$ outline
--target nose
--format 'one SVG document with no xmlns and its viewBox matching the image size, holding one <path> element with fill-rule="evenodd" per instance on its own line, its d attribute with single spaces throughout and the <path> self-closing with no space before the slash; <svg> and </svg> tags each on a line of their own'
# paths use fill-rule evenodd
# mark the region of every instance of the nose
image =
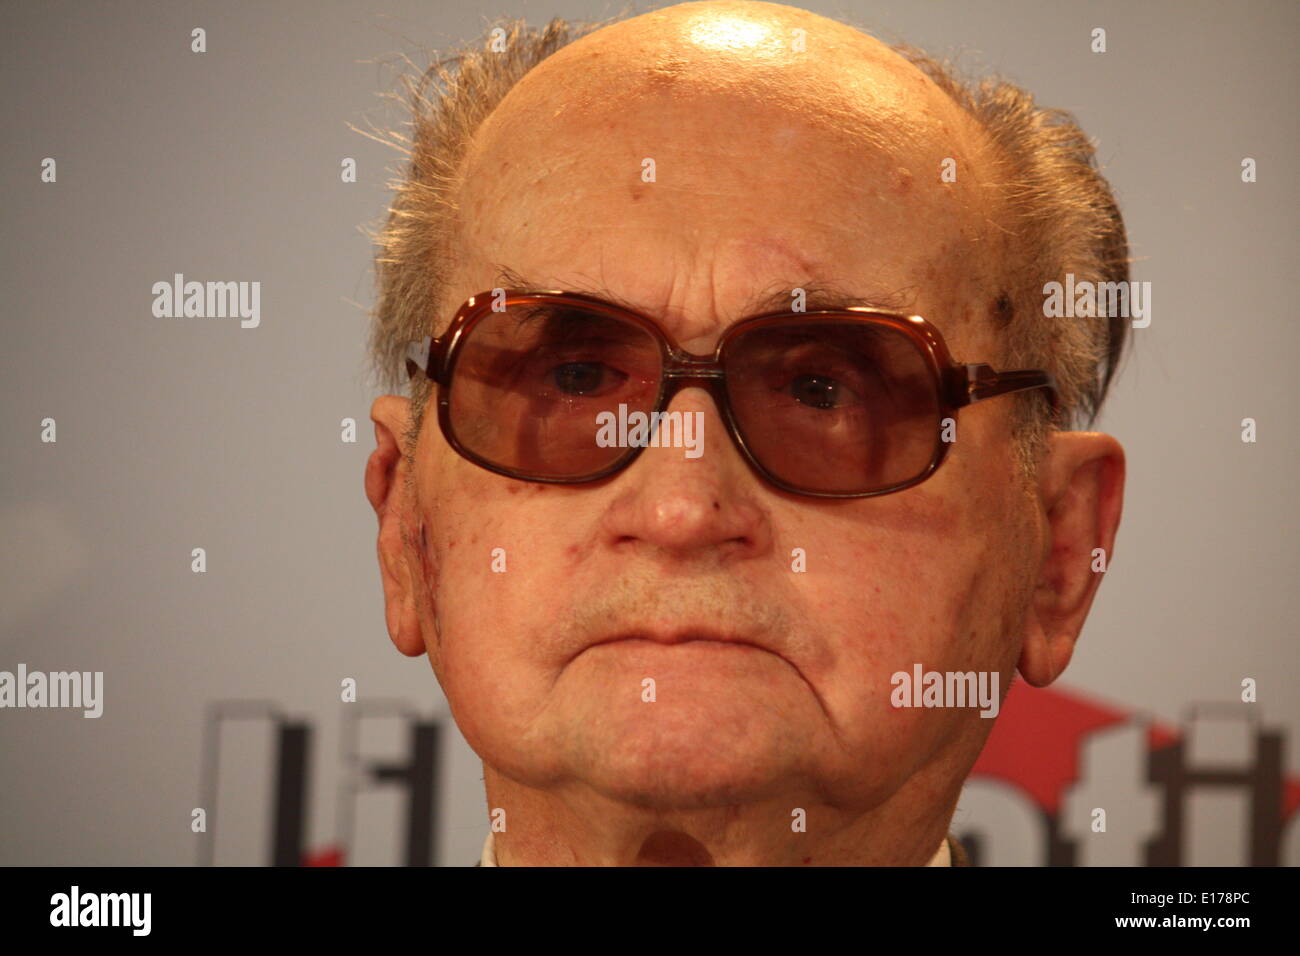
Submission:
<svg viewBox="0 0 1300 956">
<path fill-rule="evenodd" d="M 611 546 L 679 558 L 709 556 L 723 562 L 771 552 L 772 534 L 768 508 L 762 503 L 760 486 L 733 445 L 717 405 L 705 389 L 690 386 L 679 391 L 667 408 L 669 414 L 660 424 L 660 445 L 646 447 L 632 464 L 616 478 L 618 491 L 603 519 L 603 532 Z M 697 442 L 698 455 L 692 458 L 686 440 Z M 684 438 L 680 446 L 670 440 L 679 434 Z"/>
</svg>

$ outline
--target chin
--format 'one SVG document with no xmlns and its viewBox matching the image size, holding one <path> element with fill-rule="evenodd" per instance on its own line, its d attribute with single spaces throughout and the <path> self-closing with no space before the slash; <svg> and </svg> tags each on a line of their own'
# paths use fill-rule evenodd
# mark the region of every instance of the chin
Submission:
<svg viewBox="0 0 1300 956">
<path fill-rule="evenodd" d="M 651 728 L 643 723 L 630 734 L 615 735 L 602 742 L 589 742 L 598 755 L 581 776 L 589 785 L 610 798 L 647 808 L 688 810 L 720 807 L 772 798 L 784 791 L 799 768 L 782 752 L 781 741 L 765 736 L 755 728 L 742 740 L 717 732 L 717 727 L 698 723 L 683 734 L 670 728 Z"/>
</svg>

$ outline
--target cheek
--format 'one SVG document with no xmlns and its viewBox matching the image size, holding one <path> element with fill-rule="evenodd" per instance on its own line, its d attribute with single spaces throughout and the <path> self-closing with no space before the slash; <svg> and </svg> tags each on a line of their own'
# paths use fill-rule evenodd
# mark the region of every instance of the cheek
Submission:
<svg viewBox="0 0 1300 956">
<path fill-rule="evenodd" d="M 928 668 L 946 664 L 958 655 L 961 644 L 971 637 L 972 611 L 979 609 L 980 569 L 960 560 L 960 556 L 947 551 L 936 553 L 931 541 L 894 539 L 861 546 L 846 567 L 852 568 L 825 583 L 828 592 L 839 596 L 827 603 L 829 634 L 839 635 L 836 668 L 837 681 L 845 683 L 846 698 L 863 706 L 886 701 L 891 674 L 920 662 Z"/>
<path fill-rule="evenodd" d="M 917 665 L 936 670 L 1002 670 L 1014 640 L 1007 632 L 1007 594 L 1016 591 L 1017 564 L 1010 553 L 1006 502 L 967 495 L 958 500 L 943 491 L 917 488 L 886 507 L 862 512 L 857 522 L 835 537 L 822 535 L 823 565 L 801 581 L 809 611 L 835 652 L 821 676 L 830 697 L 864 726 L 893 726 L 916 717 L 890 707 L 891 675 Z"/>
<path fill-rule="evenodd" d="M 805 585 L 811 613 L 834 651 L 823 672 L 809 677 L 819 688 L 850 757 L 844 764 L 843 791 L 869 799 L 872 794 L 890 792 L 945 750 L 956 753 L 989 729 L 991 722 L 978 717 L 978 709 L 894 707 L 895 673 L 913 675 L 915 666 L 939 672 L 997 671 L 1000 689 L 1004 684 L 1007 653 L 1001 610 L 1003 592 L 991 554 L 993 546 L 950 508 L 935 500 L 933 509 L 917 506 L 916 513 L 890 528 L 876 527 L 858 536 L 857 544 L 827 548 L 828 569 Z M 875 768 L 871 774 L 861 774 L 864 760 Z M 944 535 L 934 531 L 952 522 Z"/>
<path fill-rule="evenodd" d="M 433 602 L 441 629 L 439 678 L 450 697 L 453 687 L 464 692 L 467 699 L 486 699 L 539 680 L 548 623 L 557 619 L 565 593 L 566 565 L 549 549 L 564 526 L 563 515 L 550 522 L 546 488 L 475 474 L 467 486 L 436 500 L 426 521 L 438 568 Z"/>
</svg>

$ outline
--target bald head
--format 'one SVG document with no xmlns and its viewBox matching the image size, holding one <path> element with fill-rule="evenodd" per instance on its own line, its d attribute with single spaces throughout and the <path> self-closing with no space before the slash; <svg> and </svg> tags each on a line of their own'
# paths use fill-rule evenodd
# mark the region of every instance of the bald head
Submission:
<svg viewBox="0 0 1300 956">
<path fill-rule="evenodd" d="M 804 116 L 828 134 L 859 138 L 886 152 L 898 150 L 928 135 L 972 135 L 975 127 L 923 72 L 879 41 L 841 23 L 795 8 L 769 3 L 709 0 L 679 5 L 604 27 L 556 52 L 521 81 L 487 124 L 489 128 L 541 111 L 533 118 L 551 117 L 557 109 L 595 113 L 642 112 L 647 95 L 730 97 L 737 111 L 760 106 Z"/>
</svg>

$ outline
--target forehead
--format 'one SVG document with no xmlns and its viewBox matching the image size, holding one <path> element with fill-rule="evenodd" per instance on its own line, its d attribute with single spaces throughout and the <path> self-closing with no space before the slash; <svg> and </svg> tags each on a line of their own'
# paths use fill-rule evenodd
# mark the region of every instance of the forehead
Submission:
<svg viewBox="0 0 1300 956">
<path fill-rule="evenodd" d="M 982 200 L 979 138 L 952 104 L 918 72 L 889 58 L 852 57 L 843 71 L 794 63 L 710 56 L 692 63 L 673 45 L 656 53 L 565 48 L 528 75 L 485 122 L 466 153 L 460 196 L 462 270 L 467 295 L 495 285 L 500 265 L 562 287 L 613 289 L 628 303 L 670 319 L 709 301 L 707 323 L 733 320 L 757 296 L 785 283 L 834 286 L 897 308 L 935 310 L 960 287 L 987 281 L 983 260 L 990 220 Z M 958 171 L 955 183 L 940 176 L 947 165 Z"/>
</svg>

